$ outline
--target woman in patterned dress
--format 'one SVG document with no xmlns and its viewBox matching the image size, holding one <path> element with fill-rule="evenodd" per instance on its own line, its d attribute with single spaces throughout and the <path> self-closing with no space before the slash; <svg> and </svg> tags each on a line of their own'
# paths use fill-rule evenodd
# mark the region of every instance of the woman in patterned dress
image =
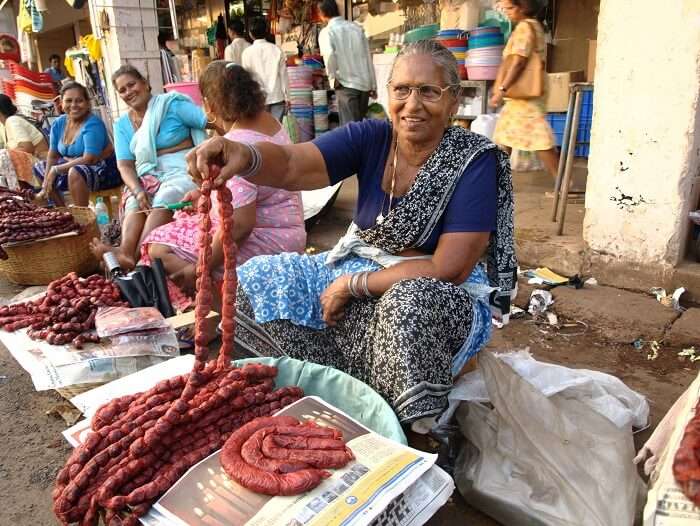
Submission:
<svg viewBox="0 0 700 526">
<path fill-rule="evenodd" d="M 238 268 L 237 343 L 257 355 L 286 355 L 338 368 L 369 384 L 389 402 L 405 425 L 443 412 L 454 378 L 465 364 L 489 340 L 491 321 L 489 300 L 508 313 L 516 266 L 512 237 L 513 219 L 512 187 L 507 156 L 485 138 L 449 124 L 456 111 L 459 80 L 454 56 L 437 42 L 425 41 L 407 45 L 396 59 L 389 84 L 391 122 L 368 120 L 343 126 L 308 143 L 280 146 L 268 142 L 245 145 L 214 137 L 188 155 L 189 171 L 196 180 L 208 176 L 208 160 L 223 160 L 222 172 L 213 183 L 216 187 L 236 174 L 255 184 L 295 190 L 316 190 L 357 174 L 359 191 L 354 220 L 346 234 L 330 252 L 314 255 L 285 254 L 255 257 Z"/>
<path fill-rule="evenodd" d="M 255 185 L 237 176 L 226 182 L 233 195 L 234 219 L 234 237 L 238 248 L 238 265 L 257 255 L 304 251 L 306 240 L 301 193 Z M 265 111 L 265 96 L 260 86 L 245 69 L 231 62 L 215 61 L 206 68 L 199 81 L 205 110 L 209 121 L 227 132 L 225 137 L 233 141 L 248 143 L 267 141 L 282 145 L 292 144 L 288 136 L 277 120 Z M 162 260 L 166 274 L 173 279 L 168 281 L 170 299 L 176 308 L 183 310 L 191 304 L 195 285 L 195 266 L 199 251 L 198 231 L 201 221 L 198 213 L 178 212 L 172 222 L 156 229 L 145 238 L 141 245 L 141 264 L 149 264 L 155 257 Z M 217 269 L 215 278 L 222 277 L 223 255 L 219 225 L 218 202 L 214 199 L 212 205 L 213 254 L 212 266 Z M 198 190 L 185 196 L 185 200 L 198 200 Z"/>
<path fill-rule="evenodd" d="M 502 0 L 500 5 L 515 27 L 503 51 L 503 58 L 514 55 L 514 60 L 502 64 L 502 68 L 509 64 L 509 70 L 499 74 L 499 78 L 503 78 L 502 84 L 494 87 L 494 91 L 490 101 L 490 106 L 497 107 L 503 104 L 494 133 L 493 141 L 509 150 L 535 151 L 549 173 L 556 179 L 559 157 L 554 145 L 554 138 L 550 127 L 545 118 L 545 93 L 536 98 L 525 99 L 504 98 L 505 92 L 513 85 L 524 70 L 530 56 L 535 53 L 544 61 L 545 46 L 544 31 L 541 24 L 533 17 L 537 11 L 537 0 Z"/>
</svg>

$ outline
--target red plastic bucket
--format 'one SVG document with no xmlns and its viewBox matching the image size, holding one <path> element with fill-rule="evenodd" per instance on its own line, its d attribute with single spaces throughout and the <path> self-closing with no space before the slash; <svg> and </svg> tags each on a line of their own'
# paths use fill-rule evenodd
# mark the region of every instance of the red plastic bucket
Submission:
<svg viewBox="0 0 700 526">
<path fill-rule="evenodd" d="M 467 39 L 446 39 L 442 40 L 438 39 L 436 40 L 443 46 L 447 48 L 459 48 L 467 46 Z"/>
</svg>

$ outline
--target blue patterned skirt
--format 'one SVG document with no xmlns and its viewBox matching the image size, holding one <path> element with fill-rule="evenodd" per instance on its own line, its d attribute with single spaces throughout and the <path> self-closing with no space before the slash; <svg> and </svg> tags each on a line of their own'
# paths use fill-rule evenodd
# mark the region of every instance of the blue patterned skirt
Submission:
<svg viewBox="0 0 700 526">
<path fill-rule="evenodd" d="M 285 254 L 252 258 L 238 269 L 239 287 L 236 342 L 256 355 L 285 355 L 334 367 L 363 381 L 372 387 L 390 403 L 403 423 L 438 414 L 447 406 L 447 397 L 453 378 L 462 368 L 489 340 L 491 332 L 491 315 L 487 300 L 490 289 L 484 268 L 479 264 L 465 283 L 459 286 L 428 278 L 411 279 L 398 282 L 379 298 L 352 300 L 346 307 L 345 315 L 334 328 L 326 326 L 322 319 L 320 295 L 335 279 L 344 274 L 381 268 L 373 261 L 358 257 L 348 257 L 331 266 L 325 265 L 326 253 L 315 255 Z"/>
</svg>

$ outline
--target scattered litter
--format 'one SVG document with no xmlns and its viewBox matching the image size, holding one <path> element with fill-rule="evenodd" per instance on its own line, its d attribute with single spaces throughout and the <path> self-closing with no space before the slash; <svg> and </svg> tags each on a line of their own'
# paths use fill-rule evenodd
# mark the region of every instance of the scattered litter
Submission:
<svg viewBox="0 0 700 526">
<path fill-rule="evenodd" d="M 56 416 L 62 418 L 69 427 L 73 425 L 82 417 L 82 412 L 73 405 L 67 402 L 60 402 L 53 405 L 50 409 L 46 411 L 46 414 L 50 416 Z"/>
<path fill-rule="evenodd" d="M 577 274 L 570 278 L 569 277 L 568 284 L 569 286 L 573 286 L 576 290 L 580 289 L 584 287 L 584 282 L 581 277 Z"/>
<path fill-rule="evenodd" d="M 559 275 L 546 267 L 543 267 L 523 272 L 525 276 L 531 278 L 528 282 L 530 284 L 543 285 L 541 284 L 550 285 L 561 285 L 569 282 L 569 278 Z"/>
<path fill-rule="evenodd" d="M 647 360 L 653 361 L 657 359 L 659 355 L 660 346 L 657 340 L 645 341 L 639 338 L 632 343 L 632 344 L 636 350 L 642 350 L 648 346 L 649 348 L 647 352 Z"/>
<path fill-rule="evenodd" d="M 678 356 L 681 357 L 685 357 L 689 358 L 691 362 L 693 362 L 700 361 L 700 354 L 696 351 L 695 347 L 692 347 L 681 350 L 679 353 L 678 351 Z"/>
<path fill-rule="evenodd" d="M 511 319 L 515 319 L 524 317 L 526 311 L 518 306 L 512 305 L 511 309 L 510 316 Z"/>
<path fill-rule="evenodd" d="M 575 320 L 577 321 L 563 323 L 558 326 L 558 335 L 565 338 L 576 337 L 584 335 L 588 331 L 588 326 L 584 321 Z"/>
<path fill-rule="evenodd" d="M 546 312 L 545 314 L 548 322 L 550 326 L 558 326 L 558 318 L 556 314 L 552 312 Z"/>
<path fill-rule="evenodd" d="M 316 247 L 312 246 L 308 246 L 305 250 L 305 253 L 309 255 L 312 255 L 318 253 L 318 249 Z"/>
<path fill-rule="evenodd" d="M 496 328 L 501 329 L 504 327 L 504 323 L 496 318 L 494 317 L 492 317 L 492 326 L 493 324 Z"/>
<path fill-rule="evenodd" d="M 682 312 L 686 309 L 680 305 L 680 298 L 686 291 L 685 287 L 680 287 L 675 290 L 672 295 L 668 295 L 665 289 L 658 287 L 652 287 L 649 292 L 656 297 L 657 301 L 658 301 L 665 306 L 674 308 L 677 312 Z"/>
<path fill-rule="evenodd" d="M 531 294 L 528 306 L 528 312 L 533 316 L 541 315 L 547 311 L 548 307 L 554 303 L 551 292 L 540 289 L 534 289 Z"/>
<path fill-rule="evenodd" d="M 597 286 L 598 284 L 598 282 L 596 278 L 592 277 L 585 280 L 584 285 L 593 286 Z"/>
</svg>

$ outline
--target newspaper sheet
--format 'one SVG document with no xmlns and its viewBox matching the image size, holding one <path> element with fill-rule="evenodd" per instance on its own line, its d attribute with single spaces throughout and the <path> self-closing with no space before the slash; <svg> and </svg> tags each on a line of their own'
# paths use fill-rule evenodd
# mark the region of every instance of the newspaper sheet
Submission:
<svg viewBox="0 0 700 526">
<path fill-rule="evenodd" d="M 316 397 L 306 397 L 282 410 L 277 414 L 293 416 L 301 420 L 313 420 L 322 425 L 329 425 L 341 430 L 356 459 L 344 468 L 333 471 L 331 476 L 310 492 L 295 497 L 270 497 L 252 492 L 227 477 L 220 464 L 219 451 L 190 469 L 153 507 L 170 525 L 211 526 L 231 526 L 243 524 L 248 526 L 355 525 L 368 525 L 398 497 L 417 482 L 434 464 L 436 456 L 398 444 L 372 432 L 347 415 Z M 450 484 L 440 483 L 437 471 L 415 488 L 414 498 L 430 492 L 436 486 L 444 489 Z M 422 510 L 414 509 L 414 514 L 417 518 Z"/>
<path fill-rule="evenodd" d="M 100 406 L 115 398 L 148 390 L 162 380 L 191 372 L 194 361 L 194 355 L 189 354 L 176 357 L 170 360 L 160 363 L 110 382 L 91 390 L 75 396 L 70 401 L 89 419 Z"/>
<path fill-rule="evenodd" d="M 681 411 L 675 423 L 673 433 L 657 464 L 657 477 L 649 491 L 646 505 L 644 509 L 644 526 L 700 526 L 700 508 L 692 503 L 682 492 L 673 475 L 672 468 L 674 458 L 684 434 L 688 422 L 695 414 L 695 408 L 700 397 L 700 375 L 689 388 L 685 407 Z"/>
<path fill-rule="evenodd" d="M 11 332 L 0 331 L 0 340 L 7 348 L 23 369 L 29 373 L 37 391 L 60 388 L 85 383 L 107 382 L 135 372 L 179 355 L 179 347 L 173 330 L 153 337 L 115 341 L 105 341 L 99 344 L 86 345 L 84 349 L 78 350 L 68 345 L 51 345 L 42 340 L 32 340 L 27 334 L 27 329 Z"/>
<path fill-rule="evenodd" d="M 316 397 L 308 397 L 284 409 L 280 413 L 331 425 L 343 431 L 343 435 L 356 456 L 356 460 L 341 470 L 334 471 L 332 476 L 313 491 L 297 497 L 270 497 L 253 493 L 230 480 L 220 467 L 218 451 L 190 469 L 160 500 L 142 520 L 142 524 L 163 526 L 190 525 L 224 526 L 246 524 L 250 526 L 352 524 L 372 524 L 378 526 L 417 526 L 424 523 L 448 500 L 454 489 L 452 478 L 434 464 L 435 456 L 395 443 L 372 432 L 350 417 Z M 74 398 L 72 402 L 91 416 L 100 405 L 115 397 L 144 390 L 166 377 L 190 371 L 192 356 L 182 356 L 89 391 Z M 89 417 L 63 432 L 64 437 L 74 447 L 86 439 L 90 431 Z"/>
</svg>

